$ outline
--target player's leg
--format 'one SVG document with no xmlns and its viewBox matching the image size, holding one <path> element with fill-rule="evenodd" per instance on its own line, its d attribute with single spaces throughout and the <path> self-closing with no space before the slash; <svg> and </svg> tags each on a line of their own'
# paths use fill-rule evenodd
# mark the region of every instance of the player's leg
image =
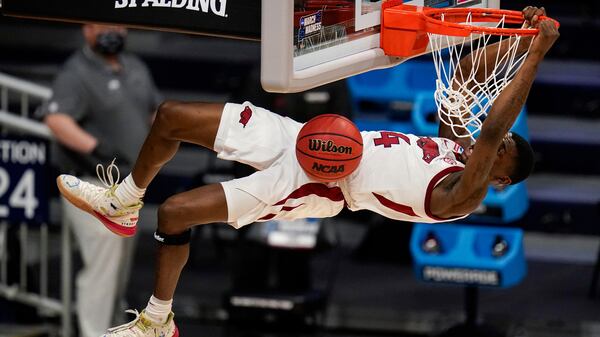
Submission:
<svg viewBox="0 0 600 337">
<path fill-rule="evenodd" d="M 122 326 L 111 329 L 104 335 L 105 337 L 136 336 L 140 337 L 153 336 L 178 337 L 178 331 L 174 323 L 171 307 L 173 297 L 181 272 L 189 257 L 190 245 L 190 228 L 195 225 L 227 221 L 228 214 L 226 198 L 221 184 L 212 184 L 201 187 L 170 197 L 160 207 L 158 213 L 158 227 L 155 237 L 159 244 L 155 270 L 155 289 L 146 309 L 131 322 Z"/>
<path fill-rule="evenodd" d="M 62 175 L 58 177 L 57 182 L 59 189 L 65 198 L 79 208 L 95 216 L 109 229 L 120 236 L 130 236 L 135 234 L 139 210 L 142 206 L 141 199 L 147 187 L 163 165 L 173 157 L 182 141 L 197 144 L 212 149 L 218 129 L 224 104 L 198 103 L 190 103 L 167 101 L 160 106 L 154 123 L 137 159 L 132 173 L 119 185 L 112 183 L 112 177 L 105 178 L 108 189 L 99 187 L 80 180 L 76 177 L 68 175 Z M 107 176 L 109 176 L 114 164 L 111 164 L 107 170 Z"/>
<path fill-rule="evenodd" d="M 172 337 L 178 337 L 178 332 L 173 319 L 171 308 L 175 291 L 181 272 L 189 257 L 190 245 L 190 230 L 194 225 L 229 221 L 236 222 L 238 216 L 244 214 L 249 210 L 256 208 L 261 202 L 257 199 L 244 192 L 237 190 L 226 193 L 222 184 L 211 184 L 170 197 L 160 207 L 158 213 L 158 227 L 155 237 L 159 244 L 156 262 L 154 291 L 145 309 L 131 323 L 109 330 L 103 337 L 120 337 L 124 336 L 151 337 L 159 336 Z"/>
<path fill-rule="evenodd" d="M 157 112 L 156 118 L 139 154 L 131 174 L 137 187 L 144 189 L 148 186 L 163 165 L 167 163 L 177 152 L 180 142 L 192 143 L 212 149 L 219 126 L 224 104 L 202 103 L 195 103 L 168 101 L 161 104 Z"/>
<path fill-rule="evenodd" d="M 158 227 L 155 238 L 160 243 L 157 261 L 155 279 L 155 288 L 154 295 L 161 300 L 170 300 L 173 296 L 180 273 L 187 260 L 189 252 L 189 234 L 192 226 L 217 222 L 226 222 L 228 218 L 228 212 L 226 198 L 221 184 L 211 184 L 178 194 L 167 199 L 160 207 L 158 213 Z"/>
</svg>

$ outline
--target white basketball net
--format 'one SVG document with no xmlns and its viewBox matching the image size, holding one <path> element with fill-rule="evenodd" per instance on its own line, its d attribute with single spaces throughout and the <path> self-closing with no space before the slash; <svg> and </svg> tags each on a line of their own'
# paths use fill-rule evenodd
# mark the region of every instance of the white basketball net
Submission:
<svg viewBox="0 0 600 337">
<path fill-rule="evenodd" d="M 454 134 L 458 137 L 469 137 L 474 140 L 480 129 L 489 109 L 503 89 L 508 85 L 520 67 L 529 52 L 530 43 L 525 53 L 518 55 L 518 48 L 522 35 L 500 36 L 500 46 L 495 54 L 495 63 L 492 67 L 485 62 L 488 56 L 486 47 L 494 35 L 486 33 L 465 37 L 458 37 L 428 33 L 437 75 L 435 97 L 440 121 L 451 127 Z M 466 45 L 470 46 L 472 69 L 462 69 L 460 61 Z M 504 28 L 505 22 L 504 17 L 496 27 Z M 464 24 L 473 25 L 470 14 Z M 474 75 L 483 70 L 484 76 L 477 79 Z M 442 51 L 448 46 L 448 54 Z M 500 52 L 506 48 L 506 52 Z"/>
</svg>

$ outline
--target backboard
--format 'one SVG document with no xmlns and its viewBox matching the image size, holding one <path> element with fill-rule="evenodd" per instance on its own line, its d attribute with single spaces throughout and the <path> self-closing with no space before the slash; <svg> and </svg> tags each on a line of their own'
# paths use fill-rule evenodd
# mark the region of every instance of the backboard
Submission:
<svg viewBox="0 0 600 337">
<path fill-rule="evenodd" d="M 407 58 L 387 56 L 380 47 L 380 24 L 382 0 L 262 0 L 261 59 L 261 81 L 264 89 L 273 92 L 298 92 L 374 69 L 385 68 L 404 62 Z M 499 8 L 500 0 L 412 0 L 403 2 L 406 4 L 435 7 L 476 7 Z M 399 0 L 387 0 L 399 4 L 404 3 Z"/>
</svg>

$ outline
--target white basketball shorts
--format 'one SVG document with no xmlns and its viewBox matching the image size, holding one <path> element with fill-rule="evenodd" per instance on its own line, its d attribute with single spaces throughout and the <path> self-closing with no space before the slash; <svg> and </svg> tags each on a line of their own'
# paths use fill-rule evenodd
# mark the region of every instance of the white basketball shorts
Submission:
<svg viewBox="0 0 600 337">
<path fill-rule="evenodd" d="M 228 207 L 228 221 L 233 227 L 238 228 L 256 221 L 265 221 L 273 219 L 283 219 L 290 220 L 311 217 L 317 218 L 330 217 L 339 213 L 345 205 L 343 194 L 337 183 L 323 183 L 310 179 L 297 162 L 295 151 L 295 142 L 302 124 L 289 118 L 280 116 L 265 109 L 253 106 L 249 101 L 242 104 L 227 103 L 224 108 L 214 146 L 219 159 L 232 160 L 247 164 L 259 170 L 252 175 L 222 183 Z"/>
</svg>

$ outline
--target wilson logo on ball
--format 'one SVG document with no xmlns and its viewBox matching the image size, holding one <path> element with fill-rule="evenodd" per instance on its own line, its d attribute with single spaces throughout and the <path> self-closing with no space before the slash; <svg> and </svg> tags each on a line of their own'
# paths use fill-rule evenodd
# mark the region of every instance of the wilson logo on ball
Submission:
<svg viewBox="0 0 600 337">
<path fill-rule="evenodd" d="M 332 165 L 325 165 L 314 162 L 312 168 L 312 170 L 314 170 L 318 172 L 329 173 L 343 173 L 344 171 L 344 165 L 340 165 L 336 166 Z"/>
<path fill-rule="evenodd" d="M 338 146 L 332 140 L 327 141 L 319 139 L 309 139 L 309 150 L 313 151 L 328 152 L 346 154 L 352 154 L 352 147 L 348 146 Z"/>
<path fill-rule="evenodd" d="M 349 120 L 342 116 L 330 114 L 316 116 L 309 121 L 299 130 L 296 142 L 296 157 L 300 166 L 311 179 L 323 182 L 333 182 L 344 178 L 356 170 L 362 158 L 363 144 L 362 135 L 356 126 Z"/>
</svg>

